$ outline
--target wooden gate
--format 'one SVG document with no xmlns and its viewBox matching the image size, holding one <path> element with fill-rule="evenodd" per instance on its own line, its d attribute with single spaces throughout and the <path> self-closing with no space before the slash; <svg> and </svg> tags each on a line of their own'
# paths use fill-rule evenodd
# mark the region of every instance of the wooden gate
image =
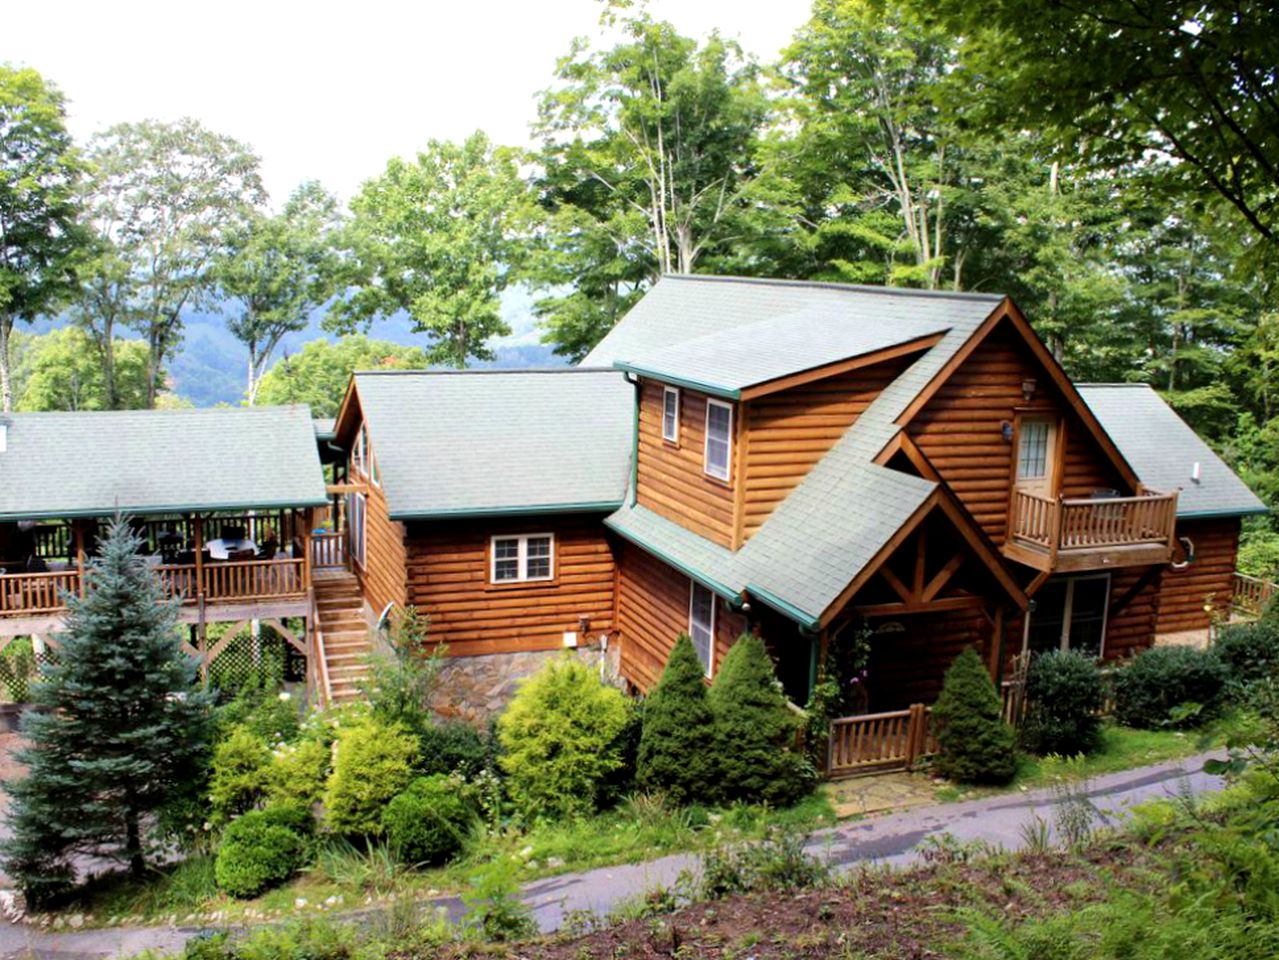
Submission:
<svg viewBox="0 0 1279 960">
<path fill-rule="evenodd" d="M 910 769 L 919 760 L 937 753 L 937 744 L 931 728 L 931 708 L 923 704 L 912 704 L 909 709 L 835 719 L 831 722 L 826 776 L 833 779 L 871 772 L 882 772 L 899 769 Z"/>
</svg>

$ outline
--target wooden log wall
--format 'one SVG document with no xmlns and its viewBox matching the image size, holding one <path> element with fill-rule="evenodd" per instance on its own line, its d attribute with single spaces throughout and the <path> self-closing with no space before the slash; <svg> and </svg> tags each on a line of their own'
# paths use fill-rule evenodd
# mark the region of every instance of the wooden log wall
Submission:
<svg viewBox="0 0 1279 960">
<path fill-rule="evenodd" d="M 1176 536 L 1189 538 L 1194 543 L 1195 559 L 1190 565 L 1180 570 L 1169 568 L 1163 572 L 1159 601 L 1157 632 L 1163 633 L 1205 629 L 1210 625 L 1213 613 L 1227 614 L 1233 592 L 1233 577 L 1236 567 L 1241 520 L 1237 517 L 1185 520 L 1177 523 Z M 1211 605 L 1212 611 L 1206 610 L 1205 605 Z"/>
<path fill-rule="evenodd" d="M 979 610 L 932 614 L 916 614 L 870 620 L 872 629 L 888 624 L 900 624 L 903 631 L 878 633 L 872 638 L 867 680 L 871 712 L 904 709 L 914 703 L 933 704 L 940 694 L 945 672 L 966 646 L 975 646 L 985 662 L 993 629 Z"/>
<path fill-rule="evenodd" d="M 634 545 L 623 544 L 621 548 L 618 602 L 618 626 L 621 638 L 621 663 L 623 675 L 640 690 L 649 691 L 656 685 L 679 635 L 689 630 L 690 579 Z M 746 629 L 746 618 L 740 613 L 729 610 L 723 600 L 716 597 L 715 662 L 716 668 L 732 644 Z"/>
<path fill-rule="evenodd" d="M 1153 645 L 1160 602 L 1160 581 L 1158 577 L 1149 583 L 1122 609 L 1108 617 L 1102 660 L 1109 661 L 1120 660 L 1134 655 Z M 1149 567 L 1130 567 L 1112 572 L 1109 602 L 1112 607 L 1128 593 L 1149 571 Z"/>
<path fill-rule="evenodd" d="M 761 397 L 745 404 L 742 539 L 748 539 L 832 446 L 843 436 L 869 404 L 915 357 L 896 359 Z"/>
<path fill-rule="evenodd" d="M 448 644 L 448 654 L 457 656 L 562 649 L 564 631 L 578 631 L 580 617 L 588 618 L 592 637 L 613 630 L 615 571 L 614 554 L 605 529 L 597 516 L 564 516 L 514 520 L 494 519 L 410 523 L 407 539 L 407 589 L 409 601 L 430 617 L 430 639 Z M 489 571 L 491 536 L 530 533 L 554 533 L 554 580 L 492 585 Z"/>
<path fill-rule="evenodd" d="M 1088 496 L 1095 488 L 1112 487 L 1126 493 L 1116 472 L 1043 371 L 1015 332 L 1003 325 L 992 331 L 908 425 L 907 431 L 977 522 L 996 543 L 1004 542 L 1013 475 L 1013 445 L 1002 438 L 1001 425 L 1014 422 L 1017 408 L 1026 406 L 1021 383 L 1029 377 L 1038 381 L 1033 403 L 1066 414 L 1066 443 L 1062 473 L 1063 493 L 1067 496 Z"/>
<path fill-rule="evenodd" d="M 379 615 L 389 602 L 403 607 L 407 600 L 405 573 L 407 556 L 405 546 L 405 526 L 401 523 L 390 519 L 386 499 L 382 488 L 373 484 L 368 474 L 357 471 L 353 462 L 349 469 L 349 475 L 354 482 L 361 484 L 366 495 L 365 542 L 365 563 L 363 567 L 353 561 L 351 565 L 361 583 L 362 593 L 374 616 Z M 368 457 L 372 458 L 373 439 L 370 434 Z"/>
<path fill-rule="evenodd" d="M 645 379 L 641 388 L 638 463 L 638 503 L 723 546 L 733 547 L 735 531 L 735 482 L 726 483 L 704 474 L 706 396 L 693 390 L 680 389 L 679 443 L 674 444 L 664 441 L 661 435 L 663 384 Z M 734 437 L 731 477 L 734 482 L 738 477 L 741 450 Z M 738 432 L 738 412 L 734 409 L 734 434 Z"/>
</svg>

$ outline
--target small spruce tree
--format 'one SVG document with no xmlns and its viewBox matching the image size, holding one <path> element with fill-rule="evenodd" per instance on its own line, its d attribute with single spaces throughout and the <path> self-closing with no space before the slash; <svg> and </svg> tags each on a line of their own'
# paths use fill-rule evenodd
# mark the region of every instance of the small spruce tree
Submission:
<svg viewBox="0 0 1279 960">
<path fill-rule="evenodd" d="M 789 709 L 764 642 L 758 635 L 747 633 L 738 638 L 726 656 L 707 697 L 714 720 L 721 785 L 725 799 L 788 805 L 810 790 L 813 780 L 808 763 L 791 749 L 800 720 Z"/>
<path fill-rule="evenodd" d="M 36 905 L 66 889 L 74 880 L 73 858 L 79 854 L 113 858 L 128 865 L 134 877 L 145 871 L 143 830 L 148 816 L 202 774 L 211 732 L 211 695 L 196 688 L 196 666 L 182 649 L 175 602 L 165 600 L 158 581 L 139 552 L 140 542 L 118 516 L 99 545 L 99 554 L 87 568 L 84 597 L 69 596 L 66 629 L 59 636 L 58 662 L 43 667 L 41 678 L 31 689 L 32 708 L 23 715 L 22 730 L 27 744 L 16 754 L 28 775 L 3 785 L 12 799 L 6 820 L 11 834 L 0 847 L 4 868 Z"/>
<path fill-rule="evenodd" d="M 1003 719 L 1000 698 L 978 654 L 969 646 L 955 659 L 945 676 L 942 693 L 933 709 L 940 752 L 937 762 L 937 770 L 946 778 L 967 783 L 1004 783 L 1011 779 L 1015 771 L 1015 732 Z"/>
<path fill-rule="evenodd" d="M 719 796 L 713 721 L 704 681 L 705 671 L 689 637 L 682 634 L 678 638 L 657 686 L 645 703 L 637 760 L 636 780 L 644 790 L 660 790 L 678 803 L 714 801 Z"/>
</svg>

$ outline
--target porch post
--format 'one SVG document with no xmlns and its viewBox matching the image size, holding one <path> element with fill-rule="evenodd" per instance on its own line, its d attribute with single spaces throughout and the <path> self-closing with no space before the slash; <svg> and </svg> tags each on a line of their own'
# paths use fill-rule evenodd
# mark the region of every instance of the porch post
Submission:
<svg viewBox="0 0 1279 960">
<path fill-rule="evenodd" d="M 84 540 L 84 524 L 82 520 L 77 519 L 72 522 L 72 528 L 76 558 L 76 564 L 78 575 L 78 593 L 82 598 L 85 594 L 85 567 L 86 556 Z"/>
<path fill-rule="evenodd" d="M 311 568 L 313 514 L 313 508 L 305 508 L 302 512 L 304 526 L 302 539 L 303 543 L 302 588 L 309 588 L 312 581 Z"/>
<path fill-rule="evenodd" d="M 993 632 L 989 668 L 992 681 L 998 689 L 1002 678 L 1004 651 L 1003 606 L 996 606 L 993 621 Z"/>
<path fill-rule="evenodd" d="M 202 554 L 204 546 L 203 516 L 196 513 L 193 517 L 194 524 L 195 570 L 197 613 L 197 622 L 196 626 L 198 641 L 197 647 L 200 655 L 200 670 L 202 681 L 207 686 L 208 680 L 207 635 L 205 615 L 205 598 Z"/>
</svg>

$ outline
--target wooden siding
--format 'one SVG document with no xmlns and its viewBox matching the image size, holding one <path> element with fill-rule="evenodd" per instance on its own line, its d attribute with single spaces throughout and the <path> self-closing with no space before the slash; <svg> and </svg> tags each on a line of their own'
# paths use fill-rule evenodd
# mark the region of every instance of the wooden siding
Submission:
<svg viewBox="0 0 1279 960">
<path fill-rule="evenodd" d="M 753 400 L 744 405 L 745 433 L 742 474 L 744 485 L 741 525 L 743 541 L 755 533 L 782 500 L 847 431 L 878 393 L 900 374 L 911 358 L 902 358 L 830 377 Z"/>
<path fill-rule="evenodd" d="M 641 387 L 637 487 L 640 504 L 723 546 L 734 546 L 735 516 L 734 484 L 722 482 L 705 474 L 703 467 L 705 437 L 706 395 L 687 389 L 680 390 L 679 442 L 674 444 L 664 441 L 661 436 L 663 384 L 645 379 Z M 740 445 L 734 437 L 731 477 L 736 481 L 741 457 Z M 738 405 L 734 404 L 734 434 L 739 434 Z"/>
<path fill-rule="evenodd" d="M 1061 474 L 1063 493 L 1068 496 L 1086 496 L 1100 488 L 1114 488 L 1128 494 L 1112 464 L 1107 460 L 1078 417 L 1068 413 L 1068 405 L 1018 336 L 1005 325 L 994 329 L 909 423 L 907 431 L 975 520 L 996 543 L 1004 542 L 1013 475 L 1013 445 L 1001 436 L 1002 423 L 1014 421 L 1018 408 L 1027 407 L 1021 383 L 1029 377 L 1038 381 L 1033 406 L 1066 415 L 1066 443 Z"/>
<path fill-rule="evenodd" d="M 867 681 L 871 712 L 902 709 L 914 703 L 933 704 L 939 696 L 945 672 L 966 646 L 974 646 L 986 662 L 992 630 L 981 611 L 956 611 L 947 613 L 906 615 L 869 621 L 872 628 L 888 623 L 900 624 L 903 631 L 876 634 L 872 639 Z"/>
<path fill-rule="evenodd" d="M 612 547 L 599 517 L 559 517 L 514 520 L 490 519 L 411 523 L 407 539 L 407 586 L 409 601 L 430 617 L 430 640 L 447 643 L 449 654 L 456 656 L 561 649 L 564 631 L 578 631 L 580 618 L 588 617 L 592 637 L 613 630 L 615 567 Z M 489 583 L 489 551 L 492 536 L 551 532 L 554 536 L 555 579 L 548 581 L 508 584 Z"/>
<path fill-rule="evenodd" d="M 1177 526 L 1177 537 L 1188 537 L 1194 544 L 1195 560 L 1185 568 L 1178 570 L 1170 568 L 1164 571 L 1159 598 L 1157 633 L 1205 629 L 1210 625 L 1213 612 L 1223 616 L 1227 611 L 1233 592 L 1233 576 L 1236 566 L 1240 526 L 1239 517 L 1180 521 Z M 1213 611 L 1205 610 L 1205 605 L 1211 605 Z"/>
<path fill-rule="evenodd" d="M 690 579 L 637 547 L 626 543 L 621 550 L 618 602 L 618 626 L 621 638 L 621 665 L 623 676 L 642 691 L 649 691 L 656 685 L 679 635 L 688 631 L 689 621 Z M 723 600 L 716 596 L 715 639 L 715 662 L 716 668 L 733 643 L 747 627 L 742 613 L 728 610 Z"/>
<path fill-rule="evenodd" d="M 368 483 L 365 487 L 366 498 L 365 543 L 365 567 L 352 561 L 352 567 L 360 581 L 362 594 L 376 617 L 390 602 L 402 607 L 407 601 L 405 574 L 406 553 L 404 524 L 390 520 L 385 496 L 381 488 Z"/>
<path fill-rule="evenodd" d="M 1110 661 L 1124 659 L 1142 651 L 1153 644 L 1160 597 L 1160 582 L 1157 576 L 1154 581 L 1146 585 L 1123 609 L 1108 616 L 1106 634 L 1103 651 L 1103 660 Z M 1145 567 L 1135 567 L 1114 571 L 1111 579 L 1110 600 L 1111 610 L 1151 568 Z"/>
</svg>

